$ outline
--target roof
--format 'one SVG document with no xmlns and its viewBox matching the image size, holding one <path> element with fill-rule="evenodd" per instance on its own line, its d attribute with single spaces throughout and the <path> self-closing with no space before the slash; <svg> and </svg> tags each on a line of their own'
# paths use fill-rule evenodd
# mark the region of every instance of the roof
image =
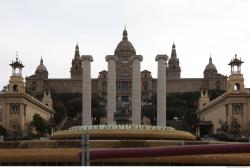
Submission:
<svg viewBox="0 0 250 168">
<path fill-rule="evenodd" d="M 11 64 L 9 64 L 9 65 L 15 68 L 23 68 L 24 66 L 20 60 L 19 61 L 17 56 L 16 59 L 16 60 L 14 63 L 13 60 Z"/>
<path fill-rule="evenodd" d="M 41 58 L 40 62 L 40 66 L 39 64 L 36 70 L 37 71 L 46 71 L 47 73 L 47 68 L 45 67 L 43 63 L 43 59 Z"/>
<path fill-rule="evenodd" d="M 126 28 L 123 32 L 123 38 L 122 40 L 117 46 L 114 53 L 116 55 L 120 55 L 120 53 L 127 52 L 134 54 L 136 54 L 136 52 L 131 42 L 128 40 L 127 35 L 127 31 Z"/>
<path fill-rule="evenodd" d="M 208 65 L 205 67 L 205 71 L 208 70 L 216 70 L 217 71 L 216 67 L 212 62 L 212 57 L 210 56 Z"/>
<path fill-rule="evenodd" d="M 197 111 L 195 112 L 200 113 L 211 108 L 227 99 L 231 97 L 249 97 L 250 99 L 250 92 L 246 90 L 246 92 L 240 92 L 242 93 L 236 92 L 226 92 L 218 97 L 214 99 L 204 106 L 200 108 L 202 109 L 197 109 Z"/>
<path fill-rule="evenodd" d="M 234 66 L 234 65 L 238 66 L 242 64 L 243 63 L 245 62 L 241 61 L 241 59 L 238 59 L 236 53 L 234 59 L 232 59 L 228 65 Z"/>
<path fill-rule="evenodd" d="M 151 72 L 147 70 L 143 70 L 143 71 L 140 72 L 142 73 L 151 73 Z"/>
<path fill-rule="evenodd" d="M 52 114 L 55 113 L 54 109 L 52 109 L 47 106 L 40 101 L 28 94 L 27 93 L 23 94 L 11 94 L 5 93 L 7 94 L 1 94 L 1 96 L 6 97 L 13 98 L 20 97 L 18 98 L 23 98 L 29 102 L 33 103 L 34 104 L 43 109 Z"/>
</svg>

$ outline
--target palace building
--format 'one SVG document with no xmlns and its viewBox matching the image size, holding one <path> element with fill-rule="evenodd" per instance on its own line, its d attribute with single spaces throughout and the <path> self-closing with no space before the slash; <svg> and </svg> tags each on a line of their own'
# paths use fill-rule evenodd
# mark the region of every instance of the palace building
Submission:
<svg viewBox="0 0 250 168">
<path fill-rule="evenodd" d="M 33 132 L 30 123 L 33 119 L 34 114 L 38 114 L 48 122 L 54 113 L 52 100 L 49 93 L 44 93 L 44 96 L 41 102 L 25 92 L 25 86 L 24 81 L 22 75 L 22 71 L 23 65 L 16 56 L 16 62 L 12 61 L 10 65 L 12 68 L 12 74 L 10 77 L 8 88 L 5 88 L 0 94 L 0 123 L 7 131 L 9 137 L 21 137 L 27 135 L 29 131 Z"/>
<path fill-rule="evenodd" d="M 134 96 L 141 94 L 142 104 L 147 102 L 151 97 L 157 93 L 157 82 L 160 83 L 158 78 L 153 78 L 150 71 L 146 70 L 140 71 L 140 63 L 143 59 L 142 55 L 137 55 L 136 51 L 132 43 L 128 39 L 128 34 L 126 29 L 124 29 L 122 39 L 117 46 L 113 55 L 106 56 L 106 61 L 109 62 L 108 71 L 104 70 L 100 72 L 98 78 L 91 78 L 91 94 L 95 94 L 98 93 L 106 96 L 109 100 L 108 80 L 108 75 L 112 76 L 114 82 L 109 84 L 117 87 L 114 91 L 115 99 L 113 106 L 117 106 L 115 112 L 119 112 L 119 109 L 124 108 L 130 115 L 132 111 L 133 92 L 133 88 L 137 88 L 134 93 L 136 93 Z M 161 56 L 164 60 L 161 65 L 164 70 L 164 77 L 160 80 L 163 80 L 164 88 L 162 88 L 165 93 L 184 92 L 189 92 L 198 91 L 205 86 L 209 89 L 213 89 L 226 90 L 227 77 L 218 73 L 216 67 L 213 63 L 211 57 L 209 58 L 209 62 L 204 71 L 204 78 L 181 78 L 181 70 L 179 58 L 177 56 L 176 45 L 173 43 L 172 48 L 171 55 L 168 60 L 168 55 Z M 77 92 L 82 93 L 82 86 L 83 70 L 84 66 L 81 58 L 78 43 L 75 48 L 75 52 L 74 57 L 71 63 L 72 65 L 70 71 L 71 77 L 63 79 L 52 79 L 48 77 L 49 72 L 45 66 L 42 57 L 34 75 L 33 75 L 26 78 L 26 90 L 33 95 L 40 94 L 47 90 L 53 91 L 59 93 L 73 93 Z M 136 86 L 133 87 L 133 80 L 137 80 L 136 85 L 140 82 L 140 87 Z M 136 74 L 136 78 L 133 78 L 133 69 Z M 104 57 L 102 61 L 105 61 Z"/>
<path fill-rule="evenodd" d="M 197 111 L 197 114 L 200 121 L 199 121 L 196 134 L 200 136 L 218 133 L 227 133 L 236 134 L 240 133 L 245 134 L 249 134 L 250 126 L 250 117 L 249 113 L 250 109 L 250 90 L 244 87 L 244 78 L 241 72 L 241 64 L 244 62 L 236 56 L 231 60 L 229 64 L 227 64 L 231 66 L 231 74 L 227 81 L 227 91 L 223 94 L 210 102 L 206 88 L 201 92 L 201 96 L 199 100 L 199 107 Z"/>
</svg>

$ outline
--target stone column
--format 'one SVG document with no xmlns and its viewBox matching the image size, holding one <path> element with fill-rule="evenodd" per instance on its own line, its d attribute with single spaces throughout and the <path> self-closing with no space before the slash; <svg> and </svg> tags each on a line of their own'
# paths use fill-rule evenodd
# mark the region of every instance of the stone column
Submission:
<svg viewBox="0 0 250 168">
<path fill-rule="evenodd" d="M 90 62 L 94 61 L 91 55 L 82 55 L 81 57 L 83 69 L 82 87 L 82 125 L 90 125 L 92 124 L 91 117 L 91 67 Z"/>
<path fill-rule="evenodd" d="M 157 62 L 158 60 L 158 71 L 157 88 L 157 125 L 167 126 L 166 125 L 166 69 L 165 62 L 167 59 L 168 58 L 167 55 L 157 55 L 155 59 Z"/>
<path fill-rule="evenodd" d="M 241 130 L 246 131 L 248 130 L 248 126 L 247 119 L 248 118 L 247 113 L 247 106 L 244 102 L 243 107 L 243 129 Z"/>
<path fill-rule="evenodd" d="M 20 104 L 20 108 L 19 111 L 20 109 L 19 114 L 20 114 L 19 118 L 20 122 L 19 120 L 20 127 L 20 130 L 22 134 L 23 135 L 24 135 L 24 131 L 27 131 L 25 130 L 24 115 L 24 105 L 22 104 Z"/>
<path fill-rule="evenodd" d="M 7 104 L 6 105 L 6 129 L 9 130 L 10 128 L 10 112 L 11 106 L 10 108 L 10 103 L 9 103 Z M 4 115 L 4 112 L 3 113 Z"/>
<path fill-rule="evenodd" d="M 107 123 L 110 124 L 115 124 L 114 115 L 114 114 L 116 111 L 116 57 L 113 55 L 107 55 L 105 58 L 108 63 L 108 75 L 107 92 Z"/>
<path fill-rule="evenodd" d="M 132 57 L 133 66 L 132 73 L 132 124 L 135 125 L 141 125 L 141 78 L 140 63 L 143 59 L 144 58 L 140 55 L 136 55 Z"/>
<path fill-rule="evenodd" d="M 233 114 L 232 109 L 232 104 L 228 104 L 228 119 L 227 123 L 228 121 L 228 125 L 229 127 L 232 121 Z"/>
</svg>

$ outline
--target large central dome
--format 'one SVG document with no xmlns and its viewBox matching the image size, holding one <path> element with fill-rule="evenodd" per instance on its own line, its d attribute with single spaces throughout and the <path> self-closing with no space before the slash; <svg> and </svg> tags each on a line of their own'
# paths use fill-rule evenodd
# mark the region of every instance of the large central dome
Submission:
<svg viewBox="0 0 250 168">
<path fill-rule="evenodd" d="M 136 55 L 136 52 L 131 42 L 129 41 L 127 36 L 128 34 L 126 29 L 125 28 L 123 32 L 123 36 L 122 40 L 117 46 L 114 53 L 116 55 L 121 55 L 125 54 L 128 55 L 126 54 L 131 55 L 129 54 L 133 55 L 132 54 Z"/>
</svg>

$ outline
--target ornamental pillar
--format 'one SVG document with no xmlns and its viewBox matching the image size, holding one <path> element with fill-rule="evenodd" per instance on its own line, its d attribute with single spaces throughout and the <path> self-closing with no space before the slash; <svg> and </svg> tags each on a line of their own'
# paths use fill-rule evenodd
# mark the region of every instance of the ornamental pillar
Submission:
<svg viewBox="0 0 250 168">
<path fill-rule="evenodd" d="M 82 125 L 90 125 L 92 124 L 91 115 L 91 64 L 90 64 L 93 60 L 92 56 L 90 55 L 82 55 L 81 57 L 83 70 L 82 87 Z"/>
<path fill-rule="evenodd" d="M 158 71 L 157 88 L 157 125 L 167 126 L 166 125 L 166 69 L 165 62 L 167 59 L 168 58 L 167 55 L 157 55 L 155 59 L 158 63 Z"/>
<path fill-rule="evenodd" d="M 108 63 L 108 73 L 107 94 L 107 123 L 110 124 L 115 124 L 114 115 L 114 114 L 116 111 L 116 57 L 113 55 L 107 55 L 105 58 Z"/>
<path fill-rule="evenodd" d="M 132 74 L 132 124 L 135 125 L 141 125 L 141 74 L 140 67 L 141 67 L 140 63 L 143 59 L 144 58 L 140 55 L 136 55 L 132 57 L 132 67 L 133 65 Z"/>
</svg>

